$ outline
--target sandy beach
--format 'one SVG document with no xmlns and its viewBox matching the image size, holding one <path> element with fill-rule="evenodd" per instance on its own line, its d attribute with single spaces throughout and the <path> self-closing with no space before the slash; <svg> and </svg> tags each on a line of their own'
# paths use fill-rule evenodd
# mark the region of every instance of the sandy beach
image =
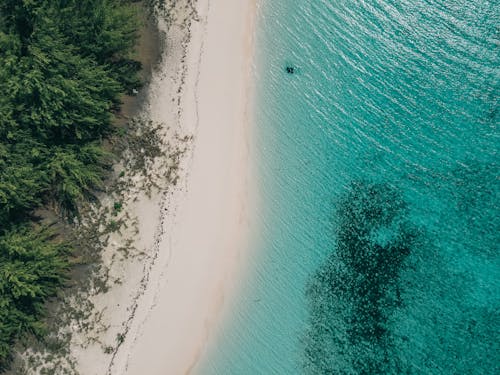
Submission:
<svg viewBox="0 0 500 375">
<path fill-rule="evenodd" d="M 185 374 L 190 372 L 209 342 L 225 301 L 241 279 L 238 275 L 244 270 L 244 255 L 247 251 L 249 219 L 253 196 L 249 151 L 251 136 L 251 125 L 249 121 L 255 8 L 256 0 L 197 0 L 178 3 L 173 24 L 159 23 L 166 36 L 165 50 L 158 68 L 153 74 L 143 114 L 157 123 L 170 124 L 162 133 L 166 143 L 171 142 L 173 133 L 189 137 L 191 141 L 179 164 L 179 177 L 177 185 L 155 191 L 151 196 L 139 191 L 126 207 L 137 223 L 137 230 L 133 237 L 134 246 L 145 255 L 114 263 L 113 249 L 104 250 L 103 260 L 108 262 L 110 277 L 121 281 L 107 292 L 92 297 L 95 311 L 99 312 L 99 325 L 108 328 L 93 332 L 94 337 L 82 332 L 73 334 L 71 354 L 81 375 L 124 374 Z M 119 235 L 110 238 L 111 245 L 123 242 Z M 159 168 L 156 172 L 160 174 L 167 172 Z"/>
<path fill-rule="evenodd" d="M 254 0 L 200 0 L 197 6 L 199 21 L 192 24 L 190 41 L 187 52 L 187 72 L 182 103 L 181 125 L 185 131 L 194 133 L 194 143 L 191 158 L 187 166 L 186 192 L 177 196 L 180 201 L 173 223 L 169 219 L 163 224 L 166 235 L 159 244 L 162 253 L 169 253 L 168 262 L 150 282 L 128 334 L 115 360 L 111 374 L 183 374 L 189 372 L 209 338 L 214 323 L 223 304 L 225 296 L 234 284 L 241 252 L 245 250 L 245 237 L 248 225 L 249 182 L 248 177 L 248 140 L 249 134 L 247 112 L 248 80 L 251 66 Z M 162 107 L 151 109 L 161 111 Z"/>
</svg>

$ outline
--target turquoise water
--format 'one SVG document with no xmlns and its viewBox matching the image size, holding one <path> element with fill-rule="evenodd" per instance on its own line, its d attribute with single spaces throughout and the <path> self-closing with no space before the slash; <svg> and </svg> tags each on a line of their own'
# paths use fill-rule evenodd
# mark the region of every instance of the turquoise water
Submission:
<svg viewBox="0 0 500 375">
<path fill-rule="evenodd" d="M 256 128 L 258 133 L 255 148 L 262 202 L 254 229 L 253 260 L 242 292 L 230 308 L 232 317 L 198 367 L 199 374 L 500 374 L 500 306 L 499 207 L 500 185 L 497 151 L 499 143 L 500 13 L 498 1 L 436 0 L 308 0 L 264 0 L 260 10 L 255 77 L 257 84 Z M 293 74 L 286 73 L 286 66 L 295 68 Z"/>
</svg>

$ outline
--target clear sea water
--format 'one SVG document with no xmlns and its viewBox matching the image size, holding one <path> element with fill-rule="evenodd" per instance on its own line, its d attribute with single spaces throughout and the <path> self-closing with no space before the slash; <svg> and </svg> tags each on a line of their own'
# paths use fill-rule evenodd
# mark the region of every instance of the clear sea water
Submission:
<svg viewBox="0 0 500 375">
<path fill-rule="evenodd" d="M 242 291 L 231 308 L 231 319 L 201 363 L 197 372 L 204 375 L 320 374 L 500 374 L 500 202 L 499 144 L 500 32 L 500 2 L 483 0 L 262 0 L 259 15 L 255 76 L 257 88 L 255 155 L 262 201 L 254 231 L 253 260 Z M 286 73 L 286 66 L 295 68 L 293 74 Z"/>
</svg>

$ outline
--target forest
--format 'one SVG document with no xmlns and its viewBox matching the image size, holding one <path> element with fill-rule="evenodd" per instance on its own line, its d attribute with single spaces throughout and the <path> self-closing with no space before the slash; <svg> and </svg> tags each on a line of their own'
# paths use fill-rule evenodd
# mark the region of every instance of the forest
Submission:
<svg viewBox="0 0 500 375">
<path fill-rule="evenodd" d="M 50 207 L 67 221 L 78 215 L 78 208 L 81 202 L 94 199 L 94 192 L 101 188 L 112 159 L 103 146 L 103 141 L 114 133 L 113 119 L 120 107 L 120 97 L 140 85 L 138 74 L 141 65 L 130 57 L 138 36 L 137 8 L 128 0 L 0 0 L 0 80 L 2 91 L 0 98 L 0 370 L 7 368 L 12 356 L 12 347 L 17 340 L 28 334 L 43 337 L 45 328 L 43 321 L 46 303 L 66 283 L 71 265 L 72 247 L 49 229 L 41 225 L 35 211 L 42 207 Z"/>
</svg>

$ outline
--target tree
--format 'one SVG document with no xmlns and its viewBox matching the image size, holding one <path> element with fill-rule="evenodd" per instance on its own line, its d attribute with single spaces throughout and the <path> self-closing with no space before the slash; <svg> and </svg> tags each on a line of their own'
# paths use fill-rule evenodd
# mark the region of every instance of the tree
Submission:
<svg viewBox="0 0 500 375">
<path fill-rule="evenodd" d="M 44 204 L 55 203 L 68 215 L 78 214 L 78 207 L 81 202 L 94 198 L 93 192 L 101 187 L 110 156 L 103 150 L 102 140 L 113 132 L 113 112 L 119 108 L 121 95 L 139 85 L 138 74 L 140 64 L 130 58 L 137 36 L 137 18 L 133 7 L 125 0 L 0 0 L 0 85 L 3 89 L 0 98 L 0 368 L 6 368 L 13 342 L 27 332 L 43 334 L 42 317 L 45 303 L 63 283 L 68 265 L 68 246 L 57 242 L 52 234 L 45 229 L 40 230 L 32 221 L 32 211 Z"/>
<path fill-rule="evenodd" d="M 47 228 L 37 229 L 27 226 L 20 226 L 9 231 L 0 238 L 0 370 L 10 355 L 10 349 L 15 338 L 26 331 L 38 335 L 44 333 L 44 326 L 39 319 L 43 316 L 44 304 L 48 298 L 55 295 L 57 288 L 63 285 L 68 267 L 67 255 L 69 250 L 68 246 L 57 242 L 52 234 Z"/>
</svg>

